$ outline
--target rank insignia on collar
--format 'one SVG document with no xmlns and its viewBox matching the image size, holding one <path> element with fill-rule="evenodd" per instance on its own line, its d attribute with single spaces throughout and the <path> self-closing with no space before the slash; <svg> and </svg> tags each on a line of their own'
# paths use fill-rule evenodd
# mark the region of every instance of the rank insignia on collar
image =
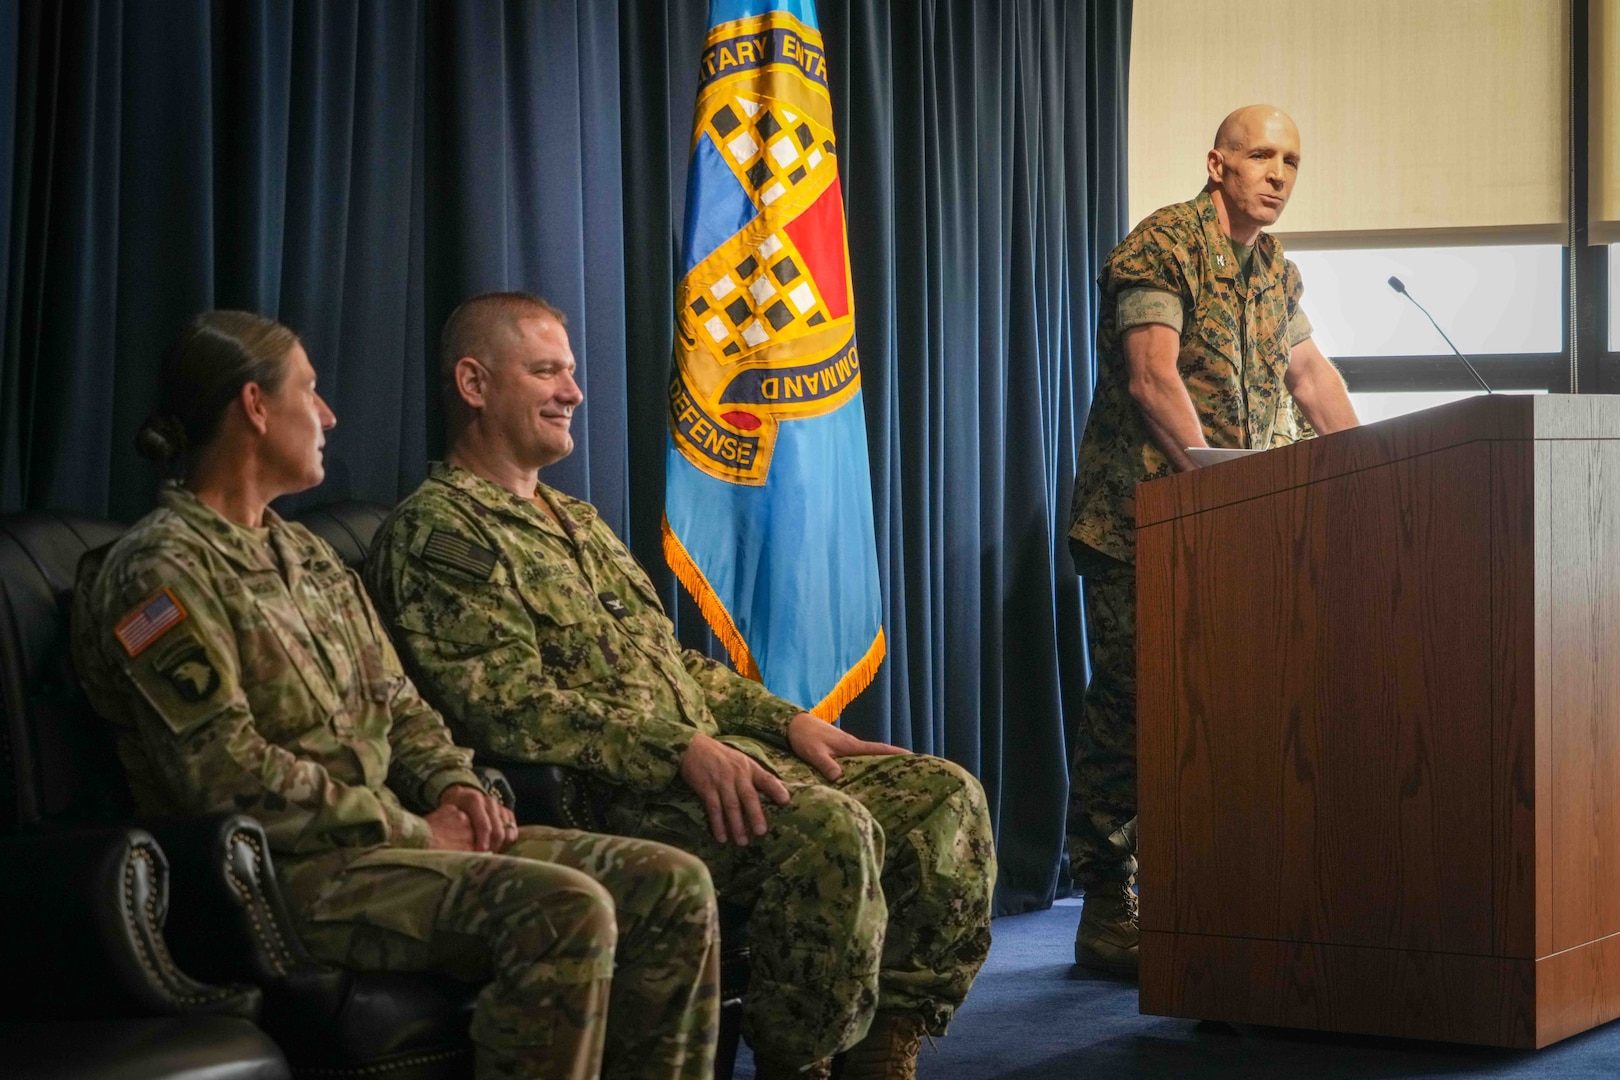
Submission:
<svg viewBox="0 0 1620 1080">
<path fill-rule="evenodd" d="M 220 677 L 202 643 L 188 634 L 180 641 L 159 653 L 154 662 L 154 669 L 164 677 L 182 700 L 189 703 L 197 703 L 209 699 L 220 686 Z"/>
<path fill-rule="evenodd" d="M 1217 267 L 1224 268 L 1226 263 L 1225 255 L 1218 252 L 1215 256 Z"/>
<path fill-rule="evenodd" d="M 599 599 L 607 612 L 619 620 L 629 616 L 629 609 L 621 599 L 612 591 L 605 591 L 599 594 Z"/>
</svg>

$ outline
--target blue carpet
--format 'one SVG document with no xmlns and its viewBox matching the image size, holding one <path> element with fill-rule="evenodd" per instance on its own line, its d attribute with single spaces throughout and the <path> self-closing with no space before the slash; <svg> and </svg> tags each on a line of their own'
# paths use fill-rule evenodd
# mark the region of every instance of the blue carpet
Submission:
<svg viewBox="0 0 1620 1080">
<path fill-rule="evenodd" d="M 923 1047 L 919 1080 L 1124 1080 L 1128 1078 L 1298 1080 L 1302 1078 L 1507 1077 L 1564 1080 L 1620 1077 L 1620 1023 L 1611 1024 L 1536 1052 L 1515 1052 L 1399 1040 L 1301 1033 L 1271 1028 L 1205 1029 L 1191 1021 L 1140 1016 L 1134 985 L 1085 972 L 1071 964 L 1073 936 L 1081 903 L 1061 900 L 1052 910 L 995 920 L 991 956 L 947 1036 Z M 736 1080 L 753 1080 L 753 1064 L 745 1048 L 739 1059 Z"/>
</svg>

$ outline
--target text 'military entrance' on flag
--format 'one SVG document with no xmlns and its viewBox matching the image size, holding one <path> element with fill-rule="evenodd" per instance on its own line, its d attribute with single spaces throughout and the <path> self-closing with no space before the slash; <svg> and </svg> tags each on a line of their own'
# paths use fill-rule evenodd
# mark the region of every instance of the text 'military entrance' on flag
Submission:
<svg viewBox="0 0 1620 1080">
<path fill-rule="evenodd" d="M 688 180 L 682 276 L 677 289 L 675 359 L 671 378 L 664 548 L 667 560 L 745 676 L 761 679 L 771 691 L 832 721 L 872 678 L 885 653 L 863 412 L 845 229 L 824 53 L 812 0 L 711 0 L 709 28 L 702 60 Z"/>
</svg>

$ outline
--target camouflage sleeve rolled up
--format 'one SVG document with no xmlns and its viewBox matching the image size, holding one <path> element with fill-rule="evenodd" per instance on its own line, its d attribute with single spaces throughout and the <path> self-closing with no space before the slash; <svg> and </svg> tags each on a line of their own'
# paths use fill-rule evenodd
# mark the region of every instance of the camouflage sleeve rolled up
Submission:
<svg viewBox="0 0 1620 1080">
<path fill-rule="evenodd" d="M 1112 252 L 1105 264 L 1101 283 L 1111 298 L 1142 290 L 1179 297 L 1183 313 L 1194 311 L 1197 305 L 1198 268 L 1193 264 L 1200 253 L 1163 228 L 1143 229 L 1129 237 Z"/>
<path fill-rule="evenodd" d="M 162 773 L 162 787 L 177 809 L 192 813 L 248 811 L 261 821 L 275 850 L 298 854 L 384 843 L 409 847 L 428 847 L 430 828 L 425 821 L 363 785 L 340 782 L 310 756 L 298 756 L 266 739 L 258 724 L 281 719 L 255 717 L 242 684 L 243 665 L 237 637 L 225 605 L 204 569 L 183 549 L 133 551 L 99 583 L 81 581 L 75 618 L 75 659 L 93 703 L 105 715 L 132 723 L 149 762 Z M 163 628 L 148 642 L 133 637 L 132 619 Z M 140 643 L 134 656 L 122 642 Z"/>
<path fill-rule="evenodd" d="M 772 694 L 760 683 L 742 676 L 728 666 L 690 648 L 682 653 L 686 669 L 701 688 L 717 725 L 722 733 L 747 736 L 784 747 L 788 746 L 787 729 L 793 717 L 803 710 L 798 706 Z"/>
<path fill-rule="evenodd" d="M 534 619 L 501 563 L 492 563 L 480 573 L 457 570 L 450 561 L 424 559 L 415 541 L 430 535 L 440 547 L 460 539 L 484 552 L 485 540 L 452 510 L 440 508 L 429 521 L 402 521 L 380 533 L 367 564 L 367 582 L 383 617 L 392 628 L 411 675 L 428 692 L 464 741 L 500 760 L 576 766 L 610 782 L 641 791 L 661 791 L 677 777 L 681 759 L 697 732 L 692 727 L 636 709 L 633 699 L 620 699 L 585 689 L 602 674 L 598 652 L 581 657 L 549 655 L 537 636 Z"/>
</svg>

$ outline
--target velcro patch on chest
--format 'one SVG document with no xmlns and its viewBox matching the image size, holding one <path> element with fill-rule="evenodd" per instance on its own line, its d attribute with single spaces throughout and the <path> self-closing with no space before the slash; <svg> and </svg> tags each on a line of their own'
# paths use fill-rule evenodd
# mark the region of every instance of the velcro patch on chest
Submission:
<svg viewBox="0 0 1620 1080">
<path fill-rule="evenodd" d="M 114 634 L 130 658 L 137 657 L 169 630 L 187 619 L 187 612 L 170 590 L 165 588 L 145 600 L 118 623 L 114 630 Z"/>
<path fill-rule="evenodd" d="M 488 580 L 493 573 L 498 558 L 493 551 L 448 531 L 434 529 L 420 551 L 423 562 L 482 580 Z"/>
</svg>

